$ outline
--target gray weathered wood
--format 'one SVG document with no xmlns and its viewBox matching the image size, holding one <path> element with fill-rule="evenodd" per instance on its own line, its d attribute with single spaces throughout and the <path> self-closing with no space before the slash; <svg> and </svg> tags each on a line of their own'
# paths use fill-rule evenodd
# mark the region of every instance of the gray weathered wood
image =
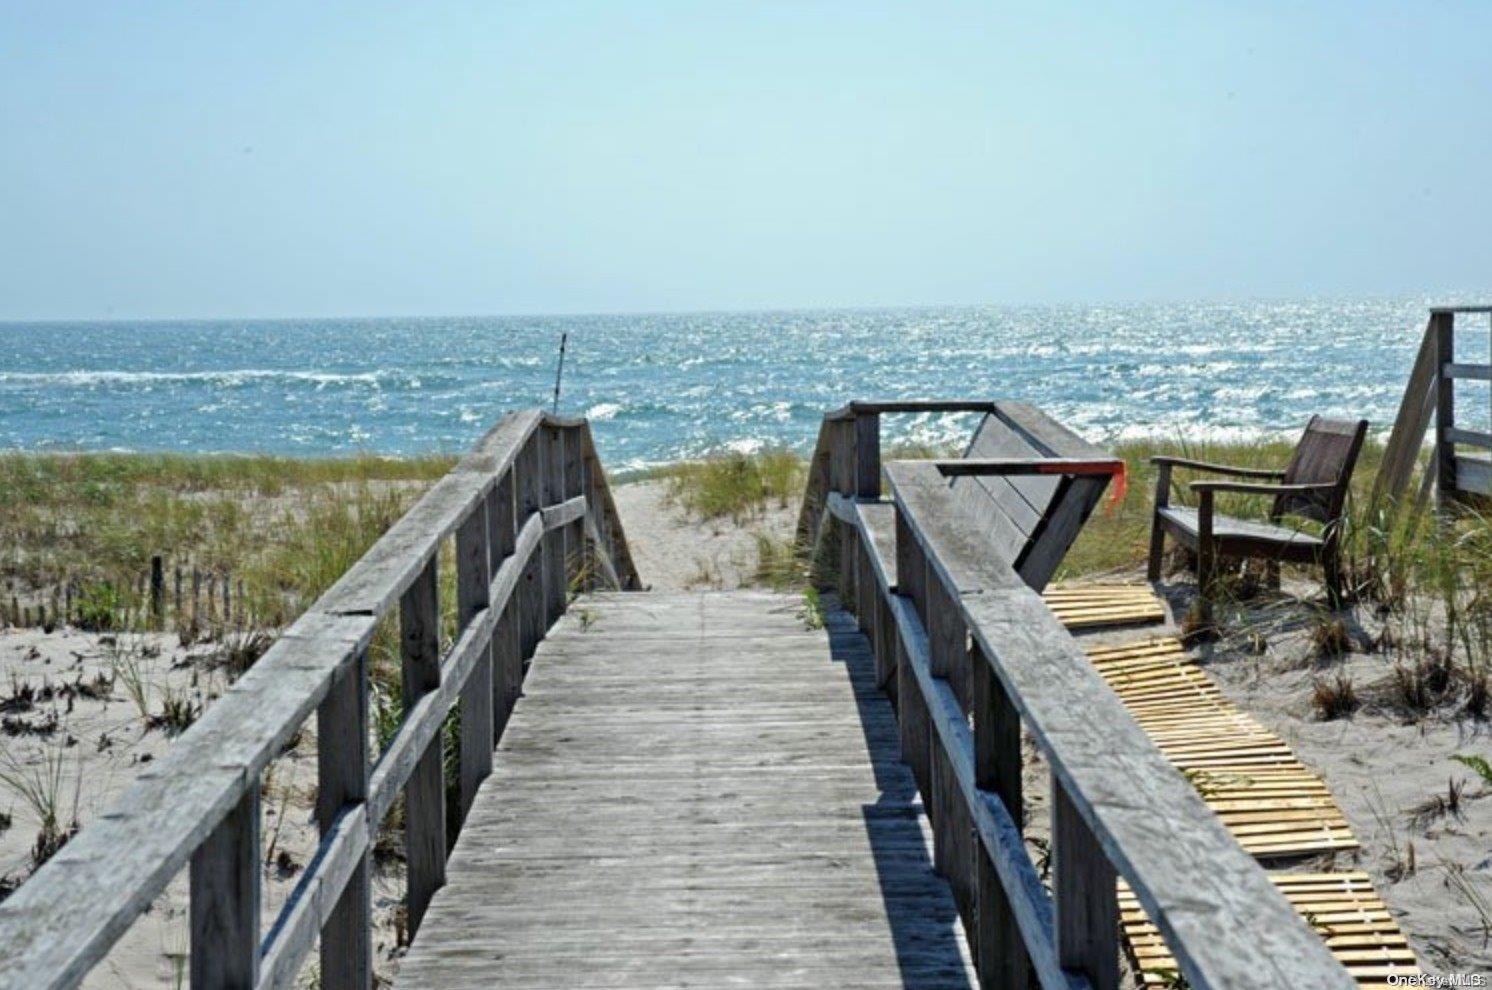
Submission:
<svg viewBox="0 0 1492 990">
<path fill-rule="evenodd" d="M 1479 495 L 1492 495 L 1492 464 L 1486 459 L 1463 456 L 1456 459 L 1457 491 Z"/>
<path fill-rule="evenodd" d="M 1433 320 L 1426 328 L 1406 385 L 1396 417 L 1386 442 L 1379 471 L 1375 478 L 1369 501 L 1370 510 L 1376 508 L 1382 498 L 1400 500 L 1408 488 L 1433 414 L 1438 376 L 1436 372 L 1437 345 Z"/>
<path fill-rule="evenodd" d="M 857 498 L 878 499 L 880 494 L 881 455 L 879 414 L 872 412 L 857 413 L 854 419 L 854 466 L 855 470 L 854 493 Z"/>
<path fill-rule="evenodd" d="M 829 604 L 826 630 L 805 629 L 797 596 L 748 593 L 584 595 L 578 604 L 588 618 L 561 618 L 537 652 L 525 692 L 450 860 L 450 882 L 437 895 L 397 978 L 404 988 L 742 986 L 821 988 L 971 987 L 974 977 L 948 889 L 930 870 L 925 823 L 908 771 L 896 760 L 894 714 L 874 685 L 870 652 L 848 616 Z M 749 686 L 765 665 L 742 660 L 734 645 L 743 641 L 773 653 L 768 681 L 799 701 L 752 705 Z M 689 684 L 690 703 L 659 705 L 659 687 Z"/>
<path fill-rule="evenodd" d="M 1119 983 L 1119 926 L 1115 871 L 1058 780 L 1052 787 L 1052 852 L 1055 913 L 1059 959 L 1064 969 L 1085 974 L 1094 990 L 1117 990 Z"/>
<path fill-rule="evenodd" d="M 480 649 L 480 656 L 460 692 L 459 713 L 460 727 L 458 761 L 459 800 L 458 819 L 463 821 L 481 783 L 491 771 L 493 744 L 493 669 L 491 643 L 487 640 Z M 457 606 L 457 629 L 464 630 L 489 605 L 490 561 L 487 506 L 483 504 L 473 511 L 456 532 Z"/>
<path fill-rule="evenodd" d="M 437 732 L 424 749 L 404 787 L 405 811 L 405 842 L 408 871 L 407 909 L 409 932 L 417 933 L 429 902 L 435 891 L 445 882 L 446 824 L 442 737 Z M 434 557 L 405 593 L 400 604 L 400 633 L 405 714 L 426 695 L 438 689 L 441 681 L 440 618 L 438 595 L 438 559 Z"/>
<path fill-rule="evenodd" d="M 1453 428 L 1455 423 L 1455 380 L 1442 376 L 1436 381 L 1435 398 L 1435 453 L 1437 473 L 1437 498 L 1442 507 L 1455 501 L 1457 486 L 1454 445 L 1446 438 L 1446 431 Z M 1436 311 L 1430 318 L 1430 332 L 1435 344 L 1435 368 L 1454 363 L 1454 313 L 1449 311 Z"/>
<path fill-rule="evenodd" d="M 406 709 L 400 728 L 381 756 L 372 774 L 368 800 L 370 819 L 377 821 L 384 817 L 428 750 L 436 743 L 444 720 L 470 671 L 480 657 L 483 644 L 493 632 L 496 608 L 515 608 L 521 575 L 528 561 L 537 556 L 542 530 L 540 516 L 530 516 L 518 537 L 514 553 L 504 560 L 492 580 L 488 597 L 492 607 L 478 614 L 452 647 L 442 669 L 442 676 L 435 690 L 428 692 Z"/>
<path fill-rule="evenodd" d="M 1443 366 L 1443 377 L 1469 380 L 1492 381 L 1492 365 L 1480 364 L 1457 363 L 1451 362 Z"/>
<path fill-rule="evenodd" d="M 1172 768 L 1128 714 L 1038 596 L 982 547 L 979 527 L 947 505 L 931 513 L 947 490 L 920 482 L 910 465 L 888 467 L 900 519 L 907 523 L 907 535 L 923 546 L 931 570 L 954 591 L 975 642 L 1051 763 L 1055 775 L 1109 862 L 1124 876 L 1162 932 L 1192 986 L 1349 986 L 1346 974 L 1200 800 L 1194 789 Z M 1157 807 L 1169 809 L 1163 817 L 1151 813 Z"/>
<path fill-rule="evenodd" d="M 567 541 L 562 522 L 556 519 L 553 526 L 547 517 L 545 521 L 546 534 L 543 541 L 545 628 L 554 622 L 564 610 L 567 596 Z M 543 501 L 544 506 L 557 505 L 565 501 L 565 457 L 566 433 L 562 428 L 545 426 L 542 431 L 541 449 L 544 460 L 543 476 L 544 480 Z"/>
<path fill-rule="evenodd" d="M 361 660 L 379 620 L 433 561 L 438 546 L 509 477 L 516 458 L 542 422 L 577 432 L 593 465 L 590 482 L 622 586 L 637 588 L 636 573 L 585 423 L 530 411 L 506 416 L 448 475 L 433 487 L 175 743 L 165 757 L 144 770 L 109 811 L 98 817 L 0 908 L 0 987 L 74 987 L 200 849 L 210 859 L 211 838 L 256 784 L 269 761 L 280 754 L 310 714 L 320 711 L 321 735 L 318 819 L 323 843 L 264 938 L 260 986 L 291 986 L 301 962 L 321 934 L 324 985 L 366 987 L 371 979 L 366 857 L 369 846 L 366 686 L 359 669 L 357 704 L 345 678 Z M 404 782 L 401 739 L 429 743 L 421 722 L 403 726 L 378 769 L 383 782 Z M 415 703 L 435 729 L 470 671 L 474 653 L 465 639 L 459 641 L 462 678 L 439 688 L 440 713 L 424 700 Z M 551 521 L 575 523 L 584 507 L 566 502 L 551 508 Z M 493 577 L 493 590 L 518 584 L 516 565 Z M 354 754 L 339 746 L 342 739 L 362 742 Z M 497 623 L 482 612 L 488 632 Z M 535 517 L 534 543 L 543 524 Z"/>
<path fill-rule="evenodd" d="M 315 813 L 322 838 L 325 842 L 348 813 L 361 815 L 360 807 L 368 795 L 368 675 L 366 654 L 359 653 L 354 663 L 341 673 L 318 711 L 318 785 Z M 367 851 L 358 856 L 340 889 L 329 891 L 330 908 L 320 934 L 321 985 L 327 990 L 371 990 L 373 982 L 371 920 L 371 867 Z"/>
<path fill-rule="evenodd" d="M 251 990 L 257 985 L 260 916 L 259 857 L 259 787 L 251 786 L 192 856 L 190 871 L 190 976 L 192 988 L 224 988 L 228 990 Z"/>
<path fill-rule="evenodd" d="M 931 674 L 926 633 L 910 600 L 896 594 L 889 603 L 896 620 L 899 649 L 899 675 L 912 681 L 930 702 L 927 709 L 937 743 L 952 762 L 962 798 L 1002 888 L 1029 961 L 1045 987 L 1080 988 L 1085 984 L 1065 974 L 1057 963 L 1052 904 L 1026 848 L 1019 828 L 997 795 L 981 791 L 975 784 L 974 745 L 969 725 L 950 687 Z"/>
<path fill-rule="evenodd" d="M 367 887 L 366 879 L 356 876 L 366 863 L 371 845 L 368 834 L 367 817 L 360 805 L 349 805 L 334 819 L 332 826 L 323 833 L 321 850 L 312 868 L 303 873 L 272 929 L 267 933 L 263 945 L 258 986 L 263 990 L 289 990 L 299 984 L 298 974 L 304 961 L 315 946 L 323 928 L 337 911 L 341 896 L 356 879 L 355 898 Z"/>
<path fill-rule="evenodd" d="M 521 652 L 525 662 L 531 657 L 547 626 L 545 610 L 543 554 L 538 552 L 528 560 L 522 574 L 519 596 L 518 615 L 521 628 Z M 525 444 L 515 468 L 518 524 L 522 527 L 531 515 L 537 517 L 542 507 L 544 490 L 543 479 L 544 459 L 541 452 L 541 436 L 536 432 Z"/>
<path fill-rule="evenodd" d="M 493 703 L 494 741 L 500 739 L 513 705 L 517 699 L 523 678 L 521 633 L 516 596 L 510 595 L 501 600 L 490 599 L 491 606 L 498 614 L 492 638 L 491 661 L 493 668 Z M 495 576 L 514 553 L 517 535 L 515 486 L 511 471 L 501 479 L 489 502 L 488 513 L 492 570 Z"/>
</svg>

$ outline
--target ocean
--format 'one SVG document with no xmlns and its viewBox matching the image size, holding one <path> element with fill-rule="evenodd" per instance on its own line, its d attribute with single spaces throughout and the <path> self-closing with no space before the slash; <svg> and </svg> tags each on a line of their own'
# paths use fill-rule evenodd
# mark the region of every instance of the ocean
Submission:
<svg viewBox="0 0 1492 990">
<path fill-rule="evenodd" d="M 505 410 L 551 403 L 560 334 L 569 333 L 559 409 L 590 417 L 601 454 L 614 471 L 723 450 L 811 446 L 821 413 L 852 398 L 1005 397 L 1034 403 L 1097 442 L 1137 437 L 1246 438 L 1295 431 L 1312 412 L 1369 417 L 1380 431 L 1392 422 L 1425 321 L 1425 299 L 1396 299 L 632 315 L 0 324 L 0 448 L 40 451 L 93 450 L 328 454 L 460 452 Z M 888 417 L 891 437 L 936 444 L 960 436 L 965 424 L 952 416 Z M 1487 332 L 1462 332 L 1470 356 L 1487 354 Z"/>
</svg>

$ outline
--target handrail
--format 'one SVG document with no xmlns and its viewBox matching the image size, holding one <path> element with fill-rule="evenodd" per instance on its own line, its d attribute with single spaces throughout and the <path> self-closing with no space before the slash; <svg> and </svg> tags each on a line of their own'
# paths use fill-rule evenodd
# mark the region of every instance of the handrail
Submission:
<svg viewBox="0 0 1492 990">
<path fill-rule="evenodd" d="M 1492 306 L 1432 307 L 1425 344 L 1433 350 L 1434 386 L 1433 393 L 1435 429 L 1433 471 L 1437 487 L 1437 497 L 1442 510 L 1458 502 L 1492 497 L 1492 464 L 1484 457 L 1467 457 L 1457 453 L 1457 445 L 1492 449 L 1492 435 L 1479 431 L 1462 429 L 1457 425 L 1456 380 L 1492 380 L 1492 363 L 1458 363 L 1455 358 L 1456 314 L 1492 314 Z"/>
<path fill-rule="evenodd" d="M 843 444 L 863 439 L 825 420 L 826 460 L 839 468 L 820 498 L 822 525 L 841 527 L 840 595 L 871 639 L 878 672 L 888 671 L 904 748 L 932 822 L 937 868 L 948 878 L 970 937 L 983 987 L 1027 986 L 1031 977 L 1047 988 L 1108 990 L 1118 984 L 1118 911 L 1114 882 L 1122 876 L 1157 925 L 1191 988 L 1351 987 L 1351 978 L 1132 718 L 1034 590 L 1002 556 L 988 529 L 960 505 L 945 474 L 929 462 L 892 462 L 885 466 L 895 519 L 895 563 L 883 559 L 886 523 L 872 520 L 887 507 L 854 488 Z M 1021 836 L 1023 816 L 1021 761 L 1022 726 L 1030 733 L 1052 770 L 1052 893 L 1048 894 Z"/>
<path fill-rule="evenodd" d="M 949 399 L 853 401 L 824 415 L 814 451 L 809 460 L 804 501 L 796 529 L 798 546 L 805 552 L 812 548 L 818 533 L 818 524 L 825 506 L 825 497 L 835 482 L 852 484 L 857 494 L 866 497 L 878 497 L 880 480 L 880 415 L 931 412 L 960 413 L 994 413 L 996 404 L 989 400 Z M 831 465 L 831 453 L 836 454 Z"/>
<path fill-rule="evenodd" d="M 289 987 L 319 935 L 322 987 L 334 990 L 372 985 L 369 854 L 378 829 L 400 791 L 406 794 L 410 932 L 417 928 L 429 896 L 443 881 L 446 848 L 442 724 L 453 707 L 462 713 L 457 755 L 462 815 L 491 767 L 492 751 L 521 685 L 522 666 L 551 622 L 563 612 L 573 579 L 631 590 L 641 587 L 586 421 L 531 410 L 507 415 L 302 615 L 110 809 L 76 836 L 0 906 L 0 989 L 75 987 L 179 871 L 190 863 L 191 987 Z M 318 848 L 285 905 L 260 936 L 259 777 L 314 711 L 318 715 Z M 367 650 L 379 622 L 398 605 L 406 707 L 400 726 L 376 762 L 369 755 Z M 442 543 L 454 534 L 458 631 L 451 646 L 441 650 L 438 574 Z"/>
</svg>

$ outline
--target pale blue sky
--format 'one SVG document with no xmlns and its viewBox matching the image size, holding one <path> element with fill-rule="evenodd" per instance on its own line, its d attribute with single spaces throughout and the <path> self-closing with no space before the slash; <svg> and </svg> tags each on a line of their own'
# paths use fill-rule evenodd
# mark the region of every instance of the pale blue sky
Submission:
<svg viewBox="0 0 1492 990">
<path fill-rule="evenodd" d="M 1451 3 L 815 4 L 647 3 L 322 4 L 0 3 L 0 318 L 229 316 L 574 312 L 1404 293 L 1492 289 L 1492 4 Z"/>
</svg>

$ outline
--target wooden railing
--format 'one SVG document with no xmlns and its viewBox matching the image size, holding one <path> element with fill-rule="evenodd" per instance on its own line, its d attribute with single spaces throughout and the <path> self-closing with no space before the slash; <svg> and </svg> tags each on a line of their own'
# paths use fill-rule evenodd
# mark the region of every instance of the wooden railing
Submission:
<svg viewBox="0 0 1492 990">
<path fill-rule="evenodd" d="M 447 848 L 442 726 L 452 709 L 460 709 L 458 821 L 492 767 L 493 749 L 520 690 L 525 661 L 565 606 L 572 584 L 636 590 L 640 583 L 586 422 L 534 411 L 509 414 L 354 565 L 102 816 L 90 824 L 0 906 L 0 987 L 35 990 L 75 986 L 185 865 L 190 871 L 190 985 L 194 988 L 290 987 L 319 936 L 322 988 L 368 990 L 373 984 L 370 856 L 374 836 L 401 792 L 405 795 L 408 932 L 416 931 L 432 894 L 443 882 Z M 314 712 L 318 737 L 317 852 L 267 932 L 260 929 L 260 776 Z M 378 623 L 397 609 L 403 671 L 404 717 L 382 754 L 370 754 L 368 649 Z M 453 642 L 442 648 L 440 587 L 441 547 L 454 534 L 456 631 Z"/>
<path fill-rule="evenodd" d="M 1436 374 L 1434 460 L 1439 503 L 1443 507 L 1464 500 L 1466 496 L 1492 497 L 1492 461 L 1485 456 L 1461 456 L 1456 451 L 1457 445 L 1472 447 L 1485 451 L 1492 450 L 1492 422 L 1486 423 L 1487 429 L 1473 429 L 1457 422 L 1456 380 L 1492 381 L 1492 363 L 1458 363 L 1455 358 L 1456 315 L 1492 314 L 1492 307 L 1475 307 L 1448 307 L 1432 309 L 1430 319 L 1430 335 L 1434 342 Z"/>
<path fill-rule="evenodd" d="M 955 497 L 948 472 L 931 462 L 897 461 L 884 466 L 894 509 L 894 540 L 888 540 L 881 488 L 877 415 L 909 408 L 892 403 L 857 403 L 825 417 L 799 532 L 806 544 L 817 543 L 820 525 L 837 529 L 841 551 L 837 580 L 842 602 L 857 613 L 897 707 L 904 761 L 912 768 L 933 826 L 936 868 L 950 881 L 984 987 L 1111 988 L 1119 985 L 1119 934 L 1115 879 L 1123 877 L 1158 926 L 1190 988 L 1329 988 L 1353 986 L 1350 977 L 1131 717 L 1034 590 L 1011 565 L 988 528 Z M 1051 769 L 1050 892 L 1023 840 L 1022 729 L 1031 735 Z M 994 411 L 993 403 L 921 403 L 909 410 Z"/>
</svg>

